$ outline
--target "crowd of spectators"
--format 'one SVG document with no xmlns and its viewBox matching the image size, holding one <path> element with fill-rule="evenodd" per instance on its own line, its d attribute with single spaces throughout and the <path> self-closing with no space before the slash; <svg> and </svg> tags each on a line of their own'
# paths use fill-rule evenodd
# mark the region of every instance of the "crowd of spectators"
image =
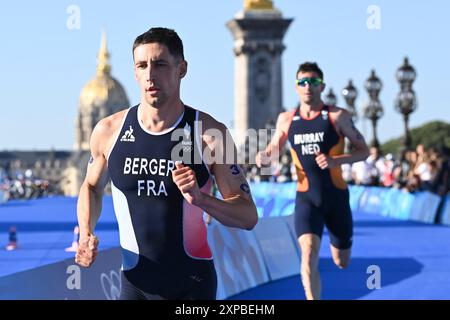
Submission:
<svg viewBox="0 0 450 320">
<path fill-rule="evenodd" d="M 20 172 L 16 172 L 14 176 L 10 176 L 6 171 L 0 168 L 0 203 L 8 200 L 19 199 L 34 199 L 50 195 L 56 193 L 50 181 L 43 179 L 34 176 L 32 170 L 28 169 L 24 173 Z"/>
</svg>

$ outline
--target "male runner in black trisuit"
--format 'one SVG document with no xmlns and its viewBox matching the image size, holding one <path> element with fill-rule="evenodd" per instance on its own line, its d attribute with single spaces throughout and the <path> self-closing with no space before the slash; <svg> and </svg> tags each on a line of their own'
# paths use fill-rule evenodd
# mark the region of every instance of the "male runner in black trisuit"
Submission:
<svg viewBox="0 0 450 320">
<path fill-rule="evenodd" d="M 93 232 L 101 211 L 102 191 L 109 175 L 111 181 L 114 209 L 118 220 L 123 261 L 121 299 L 216 299 L 216 276 L 211 251 L 208 245 L 203 215 L 204 211 L 226 226 L 251 230 L 257 222 L 257 215 L 247 182 L 239 166 L 235 163 L 225 163 L 227 153 L 237 154 L 233 143 L 232 151 L 228 148 L 231 137 L 226 127 L 207 114 L 185 105 L 180 98 L 180 83 L 187 71 L 187 63 L 184 58 L 182 41 L 173 29 L 153 28 L 136 38 L 133 47 L 135 77 L 141 89 L 141 99 L 140 104 L 104 118 L 96 125 L 91 138 L 91 148 L 92 156 L 84 183 L 81 188 L 78 203 L 78 218 L 80 229 L 80 244 L 76 257 L 76 262 L 83 266 L 90 266 L 96 258 L 98 241 Z M 224 200 L 209 195 L 213 175 Z"/>
</svg>

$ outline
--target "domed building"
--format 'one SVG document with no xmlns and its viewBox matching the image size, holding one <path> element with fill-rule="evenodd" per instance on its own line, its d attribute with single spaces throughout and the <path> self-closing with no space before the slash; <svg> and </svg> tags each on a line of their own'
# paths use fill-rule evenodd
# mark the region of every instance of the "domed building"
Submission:
<svg viewBox="0 0 450 320">
<path fill-rule="evenodd" d="M 86 173 L 86 169 L 90 156 L 90 138 L 95 125 L 103 118 L 129 107 L 129 102 L 125 91 L 122 85 L 111 74 L 110 55 L 107 49 L 106 36 L 102 33 L 101 45 L 98 55 L 98 63 L 95 77 L 87 82 L 87 84 L 82 88 L 79 99 L 78 114 L 75 123 L 75 136 L 74 151 L 69 161 L 68 166 L 64 172 L 64 178 L 61 184 L 62 189 L 65 195 L 73 196 L 77 195 Z"/>
<path fill-rule="evenodd" d="M 107 49 L 105 33 L 102 34 L 96 74 L 82 89 L 79 100 L 78 113 L 75 123 L 75 142 L 73 151 L 60 150 L 38 151 L 0 151 L 0 171 L 2 170 L 12 177 L 30 170 L 35 177 L 49 181 L 53 193 L 63 193 L 70 196 L 76 196 L 85 177 L 87 165 L 90 155 L 89 141 L 93 130 L 99 120 L 129 106 L 127 95 L 123 87 L 111 74 L 110 55 Z"/>
<path fill-rule="evenodd" d="M 111 66 L 109 60 L 110 55 L 107 49 L 105 34 L 103 32 L 100 49 L 98 56 L 98 62 L 96 76 L 92 79 L 88 81 L 81 91 L 79 100 L 78 115 L 76 121 L 76 139 L 74 147 L 75 150 L 89 151 L 89 145 L 90 137 L 95 126 L 98 121 L 105 117 L 128 107 L 129 103 L 126 93 L 123 87 L 115 78 L 111 76 Z"/>
</svg>

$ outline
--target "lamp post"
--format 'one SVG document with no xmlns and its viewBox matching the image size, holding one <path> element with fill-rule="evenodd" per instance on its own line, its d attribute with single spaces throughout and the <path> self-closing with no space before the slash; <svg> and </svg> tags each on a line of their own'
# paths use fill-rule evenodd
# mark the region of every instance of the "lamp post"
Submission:
<svg viewBox="0 0 450 320">
<path fill-rule="evenodd" d="M 371 143 L 371 147 L 379 148 L 379 143 L 377 137 L 376 131 L 377 121 L 382 117 L 384 113 L 383 108 L 380 102 L 378 97 L 382 87 L 382 83 L 380 79 L 376 75 L 373 69 L 369 78 L 365 82 L 364 86 L 368 93 L 370 98 L 368 103 L 365 107 L 363 111 L 365 117 L 371 121 L 372 125 L 373 134 L 373 138 Z"/>
<path fill-rule="evenodd" d="M 347 110 L 351 116 L 353 122 L 356 122 L 358 118 L 358 115 L 354 104 L 358 94 L 357 90 L 353 85 L 352 80 L 349 80 L 349 82 L 347 86 L 342 90 L 342 96 L 343 96 L 347 106 Z M 347 151 L 351 151 L 352 149 L 352 145 L 350 141 L 349 141 L 347 145 Z"/>
<path fill-rule="evenodd" d="M 333 88 L 330 88 L 328 93 L 325 97 L 324 101 L 326 105 L 331 106 L 335 106 L 337 102 L 337 98 L 332 89 Z"/>
<path fill-rule="evenodd" d="M 354 104 L 358 94 L 357 90 L 353 85 L 352 80 L 349 80 L 349 82 L 347 86 L 342 90 L 342 96 L 343 96 L 345 100 L 347 105 L 347 109 L 351 116 L 353 121 L 356 122 L 358 119 L 358 115 Z"/>
<path fill-rule="evenodd" d="M 416 77 L 416 73 L 414 68 L 410 65 L 407 56 L 404 59 L 403 65 L 399 67 L 396 73 L 396 77 L 400 85 L 400 91 L 397 96 L 395 100 L 394 105 L 396 110 L 403 115 L 405 135 L 404 136 L 401 151 L 405 151 L 411 148 L 411 139 L 409 130 L 408 125 L 409 115 L 416 110 L 417 106 L 417 102 L 414 90 L 412 88 L 412 84 Z"/>
</svg>

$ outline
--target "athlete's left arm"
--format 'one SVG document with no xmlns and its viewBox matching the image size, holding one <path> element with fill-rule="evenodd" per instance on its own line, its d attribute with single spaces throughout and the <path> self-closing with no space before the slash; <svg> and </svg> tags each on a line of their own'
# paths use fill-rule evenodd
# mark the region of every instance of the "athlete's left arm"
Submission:
<svg viewBox="0 0 450 320">
<path fill-rule="evenodd" d="M 257 211 L 251 195 L 251 191 L 243 170 L 237 163 L 237 151 L 232 137 L 228 129 L 223 124 L 211 119 L 215 123 L 214 125 L 216 132 L 221 134 L 219 139 L 213 139 L 211 144 L 211 137 L 206 136 L 205 139 L 209 140 L 209 144 L 216 157 L 210 161 L 210 165 L 211 171 L 215 178 L 219 190 L 224 200 L 221 200 L 209 195 L 205 195 L 202 208 L 221 223 L 227 226 L 240 228 L 250 230 L 255 226 L 258 220 Z"/>
<path fill-rule="evenodd" d="M 210 215 L 221 223 L 227 226 L 232 227 L 250 230 L 255 226 L 258 220 L 256 207 L 251 196 L 250 189 L 242 169 L 237 163 L 237 154 L 233 139 L 225 126 L 212 118 L 208 116 L 202 123 L 205 130 L 202 136 L 203 145 L 202 150 L 205 162 L 214 176 L 219 190 L 222 195 L 223 200 L 214 197 L 199 190 L 194 174 L 190 168 L 177 163 L 173 176 L 175 182 L 178 186 L 187 201 L 201 208 Z"/>
<path fill-rule="evenodd" d="M 350 153 L 334 157 L 338 161 L 338 165 L 346 163 L 352 163 L 364 160 L 370 155 L 368 147 L 363 136 L 356 127 L 351 116 L 347 110 L 341 109 L 337 117 L 336 122 L 337 127 L 341 134 L 349 139 L 354 149 Z"/>
<path fill-rule="evenodd" d="M 353 148 L 349 153 L 331 156 L 320 154 L 316 157 L 316 161 L 322 169 L 335 167 L 347 163 L 351 164 L 352 163 L 364 160 L 369 156 L 369 150 L 367 145 L 363 136 L 356 127 L 348 111 L 339 108 L 338 111 L 331 115 L 333 118 L 339 134 L 349 139 L 352 144 Z"/>
</svg>

